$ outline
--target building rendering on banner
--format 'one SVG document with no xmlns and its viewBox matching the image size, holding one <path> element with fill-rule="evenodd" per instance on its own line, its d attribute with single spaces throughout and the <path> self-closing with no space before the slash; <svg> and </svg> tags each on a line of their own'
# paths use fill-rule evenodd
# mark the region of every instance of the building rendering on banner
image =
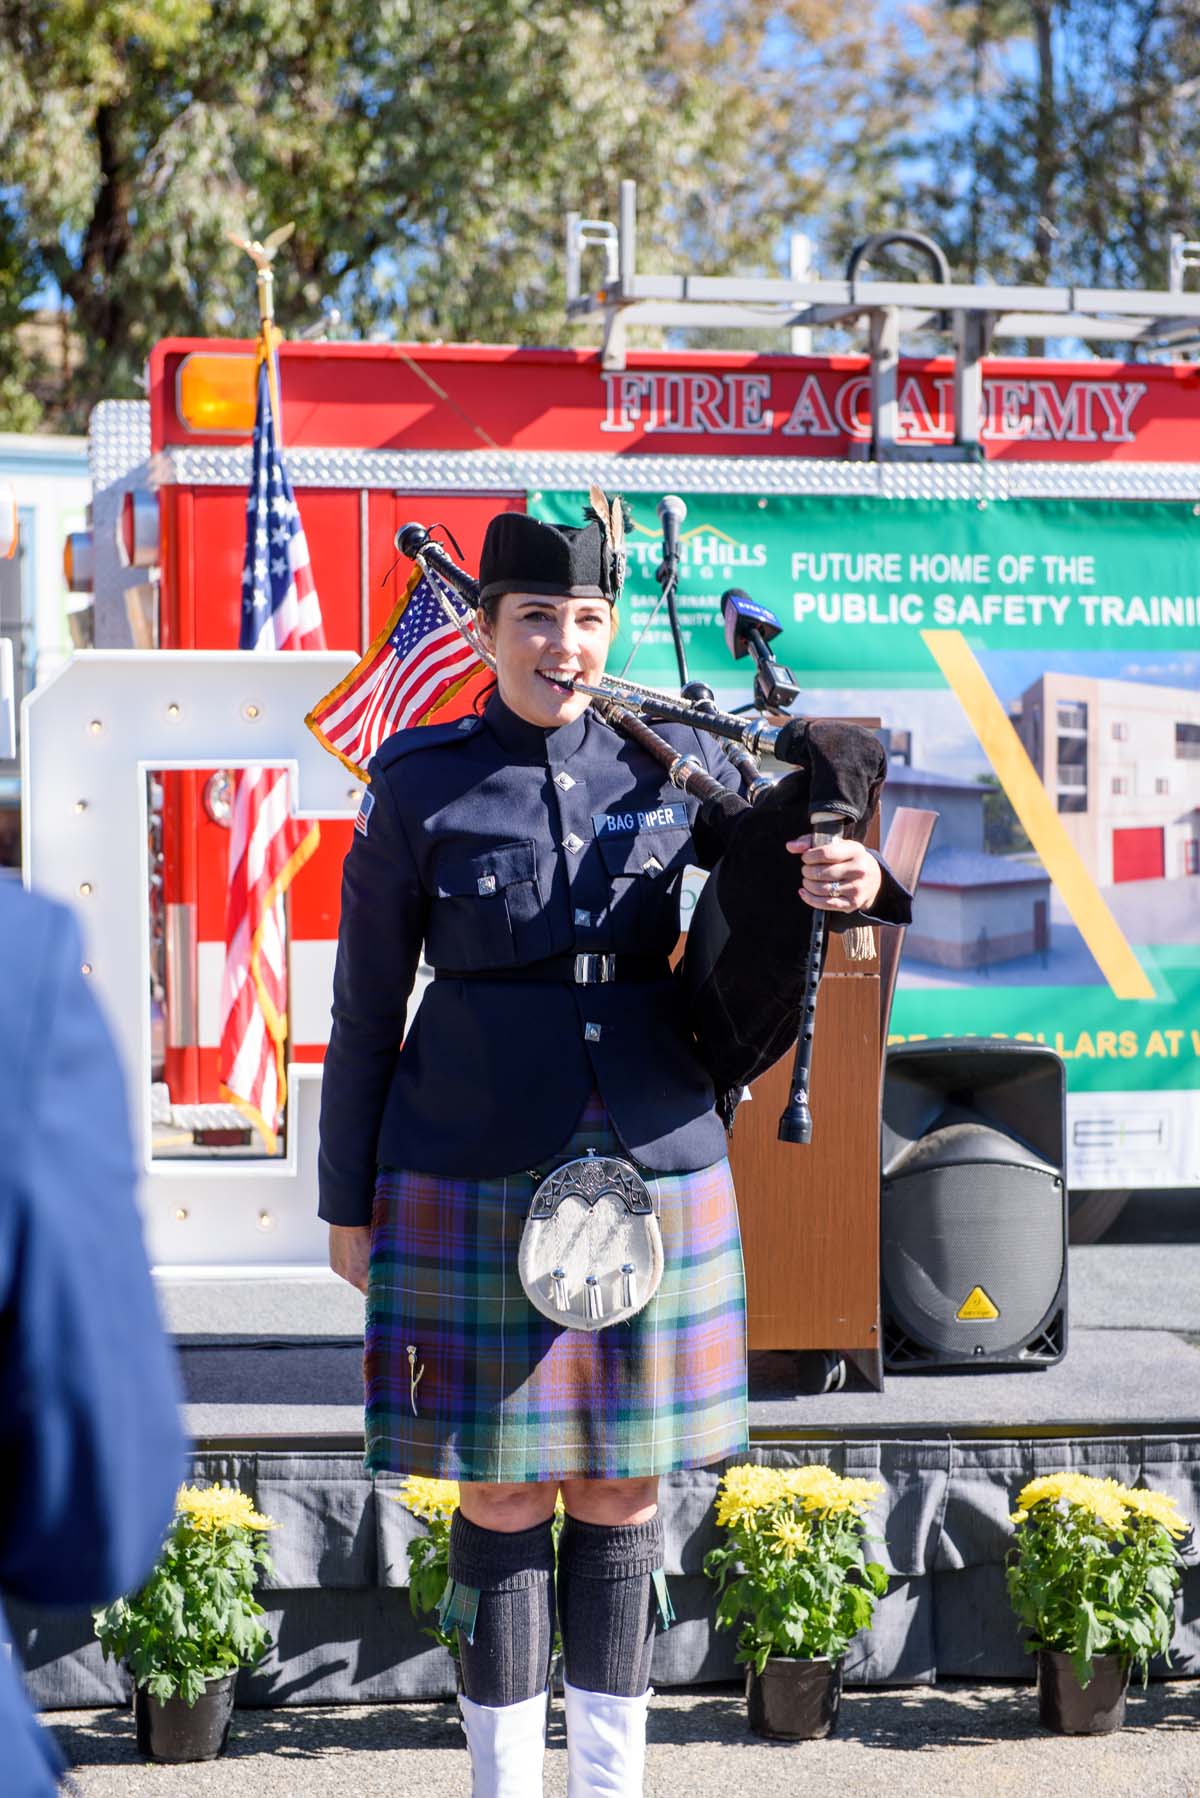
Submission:
<svg viewBox="0 0 1200 1798">
<path fill-rule="evenodd" d="M 940 969 L 983 971 L 1030 956 L 1047 957 L 1050 945 L 1050 879 L 1036 858 L 989 853 L 985 847 L 984 803 L 989 788 L 977 780 L 910 767 L 891 762 L 881 810 L 884 834 L 899 807 L 934 810 L 939 816 L 933 845 L 926 856 L 904 949 L 906 963 L 929 964 Z"/>
<path fill-rule="evenodd" d="M 1100 887 L 1147 881 L 1179 880 L 1200 875 L 1200 690 L 1128 680 L 1093 678 L 1081 673 L 1048 673 L 1030 685 L 1021 696 L 1017 725 L 1021 739 L 1082 858 Z"/>
</svg>

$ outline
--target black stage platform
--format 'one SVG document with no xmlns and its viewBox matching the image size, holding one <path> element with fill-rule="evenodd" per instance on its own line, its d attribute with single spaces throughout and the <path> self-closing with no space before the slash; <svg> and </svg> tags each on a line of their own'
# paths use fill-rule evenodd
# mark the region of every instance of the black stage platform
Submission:
<svg viewBox="0 0 1200 1798">
<path fill-rule="evenodd" d="M 1032 1676 L 1002 1585 L 1009 1515 L 1020 1487 L 1032 1475 L 1069 1466 L 1170 1491 L 1184 1516 L 1200 1526 L 1200 1229 L 1192 1225 L 1193 1195 L 1178 1194 L 1131 1204 L 1109 1241 L 1071 1250 L 1071 1335 L 1068 1356 L 1059 1368 L 1024 1372 L 889 1376 L 882 1394 L 861 1385 L 824 1395 L 815 1356 L 755 1355 L 751 1367 L 752 1456 L 788 1464 L 816 1459 L 884 1482 L 877 1553 L 894 1577 L 871 1632 L 851 1654 L 846 1677 L 855 1683 L 924 1683 L 943 1675 L 983 1680 Z M 361 1298 L 330 1275 L 163 1280 L 163 1311 L 180 1347 L 198 1477 L 237 1480 L 281 1526 L 272 1543 L 277 1572 L 267 1598 L 276 1645 L 262 1667 L 239 1685 L 239 1703 L 272 1704 L 436 1696 L 452 1689 L 451 1663 L 420 1632 L 407 1600 L 405 1544 L 419 1526 L 388 1496 L 401 1482 L 367 1477 L 361 1466 Z M 717 1468 L 671 1476 L 662 1486 L 668 1573 L 679 1621 L 657 1644 L 653 1676 L 659 1687 L 733 1677 L 733 1637 L 710 1630 L 711 1590 L 700 1565 L 715 1536 L 710 1518 Z M 13 1611 L 37 1704 L 57 1708 L 120 1702 L 126 1693 L 121 1673 L 102 1662 L 87 1620 Z M 1200 1565 L 1186 1574 L 1173 1662 L 1174 1674 L 1200 1674 Z"/>
</svg>

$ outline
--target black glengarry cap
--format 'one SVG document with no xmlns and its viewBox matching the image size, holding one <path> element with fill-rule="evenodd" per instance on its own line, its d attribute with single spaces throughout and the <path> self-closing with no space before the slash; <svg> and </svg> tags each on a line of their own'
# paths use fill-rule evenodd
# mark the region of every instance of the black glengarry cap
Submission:
<svg viewBox="0 0 1200 1798">
<path fill-rule="evenodd" d="M 554 525 L 517 512 L 503 512 L 492 519 L 487 528 L 479 565 L 480 602 L 511 592 L 559 595 L 576 598 L 613 599 L 613 559 L 605 531 L 593 519 L 581 526 Z"/>
</svg>

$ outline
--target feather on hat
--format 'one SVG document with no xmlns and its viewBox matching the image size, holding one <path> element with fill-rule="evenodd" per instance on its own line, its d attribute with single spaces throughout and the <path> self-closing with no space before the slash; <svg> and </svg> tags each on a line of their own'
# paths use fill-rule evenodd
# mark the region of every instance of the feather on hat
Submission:
<svg viewBox="0 0 1200 1798">
<path fill-rule="evenodd" d="M 626 566 L 625 532 L 631 518 L 625 501 L 621 495 L 614 495 L 610 500 L 596 484 L 589 486 L 589 502 L 584 511 L 584 518 L 599 524 L 608 551 L 611 589 L 614 604 L 621 598 Z"/>
</svg>

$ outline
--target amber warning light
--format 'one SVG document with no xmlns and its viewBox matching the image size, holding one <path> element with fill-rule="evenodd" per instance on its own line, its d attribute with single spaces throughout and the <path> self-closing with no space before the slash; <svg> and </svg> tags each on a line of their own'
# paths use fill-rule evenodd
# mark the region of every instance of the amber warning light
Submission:
<svg viewBox="0 0 1200 1798">
<path fill-rule="evenodd" d="M 179 365 L 176 376 L 176 407 L 179 420 L 189 431 L 200 434 L 252 434 L 255 415 L 255 359 L 253 355 L 196 352 L 186 356 Z"/>
</svg>

